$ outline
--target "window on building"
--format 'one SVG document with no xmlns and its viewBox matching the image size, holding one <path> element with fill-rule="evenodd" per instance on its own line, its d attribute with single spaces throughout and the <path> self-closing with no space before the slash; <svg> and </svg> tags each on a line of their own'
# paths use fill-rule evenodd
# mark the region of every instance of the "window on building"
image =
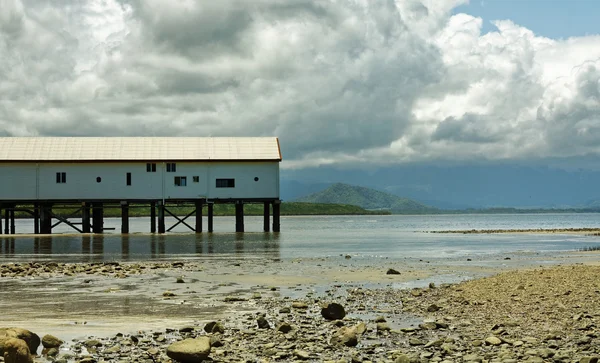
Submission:
<svg viewBox="0 0 600 363">
<path fill-rule="evenodd" d="M 216 179 L 216 188 L 234 188 L 235 186 L 235 179 Z"/>
<path fill-rule="evenodd" d="M 167 163 L 166 166 L 167 172 L 176 172 L 176 163 Z"/>
<path fill-rule="evenodd" d="M 187 184 L 187 177 L 183 176 L 184 177 L 179 176 L 175 176 L 177 177 L 174 177 L 174 182 L 175 186 L 186 186 Z"/>
<path fill-rule="evenodd" d="M 132 184 L 132 176 L 130 172 L 129 171 L 126 175 L 126 184 L 127 186 L 131 186 Z"/>
<path fill-rule="evenodd" d="M 193 176 L 193 182 L 195 183 L 199 183 L 199 176 Z"/>
<path fill-rule="evenodd" d="M 101 177 L 97 177 L 96 180 L 97 183 L 101 183 L 102 180 Z"/>
<path fill-rule="evenodd" d="M 66 172 L 57 172 L 56 175 L 56 183 L 66 183 Z"/>
<path fill-rule="evenodd" d="M 147 172 L 156 172 L 156 163 L 147 163 L 146 166 Z"/>
</svg>

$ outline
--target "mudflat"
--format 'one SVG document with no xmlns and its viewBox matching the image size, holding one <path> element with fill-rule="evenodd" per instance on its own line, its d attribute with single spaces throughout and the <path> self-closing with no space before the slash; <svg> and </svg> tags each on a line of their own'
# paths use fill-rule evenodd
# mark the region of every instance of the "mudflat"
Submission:
<svg viewBox="0 0 600 363">
<path fill-rule="evenodd" d="M 26 328 L 39 335 L 51 334 L 65 341 L 55 358 L 39 355 L 38 360 L 81 361 L 170 361 L 165 352 L 170 344 L 188 338 L 210 336 L 212 346 L 210 357 L 217 361 L 306 361 L 488 362 L 593 362 L 600 354 L 596 326 L 600 317 L 600 276 L 599 255 L 594 252 L 575 252 L 552 255 L 518 254 L 488 258 L 423 260 L 372 258 L 344 255 L 321 258 L 286 260 L 259 258 L 187 260 L 134 263 L 63 263 L 45 262 L 0 264 L 0 299 L 3 309 L 2 326 Z M 344 314 L 334 318 L 322 312 L 331 302 L 343 306 Z M 223 329 L 206 328 L 208 323 L 217 323 Z"/>
</svg>

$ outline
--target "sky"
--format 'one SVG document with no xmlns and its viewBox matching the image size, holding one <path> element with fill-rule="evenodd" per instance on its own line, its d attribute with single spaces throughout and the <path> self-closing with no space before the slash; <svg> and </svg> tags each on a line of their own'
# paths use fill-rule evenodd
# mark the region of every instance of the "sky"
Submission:
<svg viewBox="0 0 600 363">
<path fill-rule="evenodd" d="M 219 1 L 169 0 L 67 0 L 44 2 L 36 0 L 0 0 L 0 136 L 279 136 L 286 170 L 320 166 L 385 166 L 410 163 L 446 162 L 461 163 L 558 161 L 596 163 L 600 150 L 600 31 L 592 18 L 600 9 L 598 1 L 456 0 L 223 0 Z"/>
</svg>

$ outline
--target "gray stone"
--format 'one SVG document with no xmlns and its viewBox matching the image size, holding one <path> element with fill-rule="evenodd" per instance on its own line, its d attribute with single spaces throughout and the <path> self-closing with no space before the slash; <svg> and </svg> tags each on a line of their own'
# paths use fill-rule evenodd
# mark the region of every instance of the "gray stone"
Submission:
<svg viewBox="0 0 600 363">
<path fill-rule="evenodd" d="M 331 344 L 335 346 L 342 346 L 355 347 L 358 343 L 358 335 L 355 328 L 351 328 L 345 327 L 341 327 L 334 333 L 330 341 Z"/>
<path fill-rule="evenodd" d="M 192 339 L 187 339 L 176 342 L 168 346 L 167 351 L 167 356 L 172 359 L 184 363 L 195 363 L 207 359 L 211 352 L 210 337 L 199 337 Z"/>
<path fill-rule="evenodd" d="M 336 303 L 329 303 L 325 305 L 323 305 L 321 310 L 321 314 L 325 319 L 330 320 L 339 320 L 344 318 L 346 314 L 344 307 L 340 304 Z"/>
<path fill-rule="evenodd" d="M 52 335 L 48 334 L 47 334 L 45 335 L 44 335 L 41 341 L 44 348 L 56 348 L 60 347 L 63 343 L 64 342 L 60 339 Z"/>
</svg>

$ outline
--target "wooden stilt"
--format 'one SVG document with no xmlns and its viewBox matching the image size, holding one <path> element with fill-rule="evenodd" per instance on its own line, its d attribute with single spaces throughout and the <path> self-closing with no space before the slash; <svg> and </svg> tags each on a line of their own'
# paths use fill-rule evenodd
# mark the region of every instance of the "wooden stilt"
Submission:
<svg viewBox="0 0 600 363">
<path fill-rule="evenodd" d="M 151 202 L 150 205 L 150 232 L 152 233 L 156 233 L 156 202 Z"/>
<path fill-rule="evenodd" d="M 273 232 L 280 232 L 280 205 L 281 205 L 279 200 L 277 200 L 273 202 Z"/>
<path fill-rule="evenodd" d="M 263 217 L 264 221 L 263 222 L 263 228 L 264 232 L 269 232 L 270 230 L 270 203 L 268 202 L 264 202 L 264 206 Z"/>
<path fill-rule="evenodd" d="M 196 233 L 201 233 L 202 231 L 202 214 L 203 202 L 201 201 L 196 201 L 195 203 L 196 211 L 195 230 Z"/>
<path fill-rule="evenodd" d="M 10 230 L 9 221 L 10 211 L 9 213 L 9 208 L 6 208 L 4 211 L 5 226 L 4 230 L 4 234 L 9 234 Z"/>
<path fill-rule="evenodd" d="M 244 232 L 244 217 L 243 202 L 241 201 L 236 201 L 235 207 L 236 227 L 236 232 Z"/>
<path fill-rule="evenodd" d="M 121 233 L 124 234 L 128 234 L 129 232 L 129 206 L 127 201 L 122 201 L 121 204 Z"/>
<path fill-rule="evenodd" d="M 214 203 L 209 203 L 208 206 L 208 232 L 213 232 L 213 219 L 214 207 Z"/>
<path fill-rule="evenodd" d="M 0 206 L 0 234 L 3 234 L 2 223 L 3 223 L 2 220 L 2 206 Z"/>
<path fill-rule="evenodd" d="M 82 203 L 82 229 L 83 233 L 89 233 L 91 232 L 90 213 L 90 203 L 86 202 Z"/>
<path fill-rule="evenodd" d="M 39 218 L 40 212 L 40 208 L 39 204 L 35 203 L 33 206 L 33 214 L 34 230 L 34 234 L 40 234 L 40 222 Z"/>
<path fill-rule="evenodd" d="M 52 232 L 52 215 L 51 217 L 52 204 L 46 203 L 40 205 L 40 230 L 41 234 L 51 234 Z"/>
<path fill-rule="evenodd" d="M 103 203 L 99 202 L 96 202 L 92 204 L 92 232 L 95 233 L 103 233 L 104 229 L 104 216 Z"/>
<path fill-rule="evenodd" d="M 12 206 L 11 210 L 10 211 L 10 230 L 11 234 L 15 234 L 16 233 L 15 222 L 15 209 L 14 211 L 15 206 Z"/>
<path fill-rule="evenodd" d="M 165 207 L 163 203 L 159 202 L 158 209 L 158 233 L 163 234 L 165 233 L 165 210 L 164 212 Z"/>
</svg>

